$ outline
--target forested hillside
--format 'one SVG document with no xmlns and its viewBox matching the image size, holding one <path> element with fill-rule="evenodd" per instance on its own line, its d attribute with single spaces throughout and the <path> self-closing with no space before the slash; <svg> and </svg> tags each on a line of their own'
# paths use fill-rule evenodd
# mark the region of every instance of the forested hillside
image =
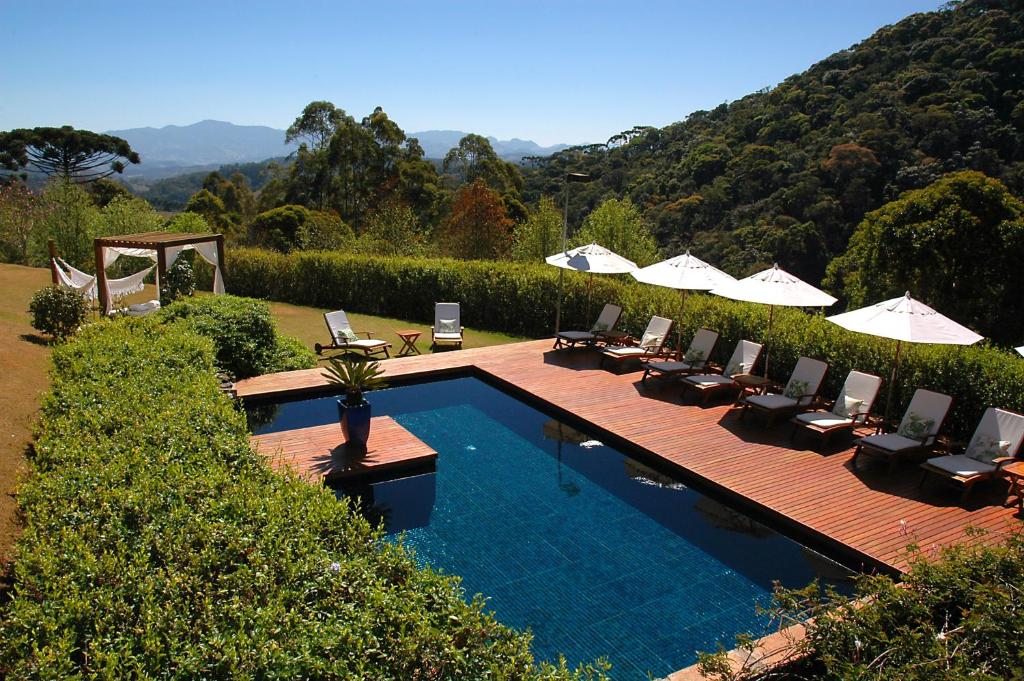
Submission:
<svg viewBox="0 0 1024 681">
<path fill-rule="evenodd" d="M 575 147 L 533 162 L 526 174 L 524 198 L 528 204 L 560 191 L 565 171 L 591 173 L 593 182 L 574 186 L 570 225 L 608 196 L 625 197 L 639 204 L 660 245 L 671 255 L 687 247 L 736 275 L 776 262 L 813 282 L 821 279 L 830 260 L 844 252 L 853 230 L 865 215 L 906 190 L 925 187 L 946 173 L 971 168 L 1001 180 L 1018 197 L 1024 190 L 1024 9 L 1012 0 L 971 0 L 948 5 L 940 11 L 913 15 L 772 88 L 707 111 L 697 111 L 680 122 L 661 129 L 639 127 L 611 138 L 606 145 Z"/>
</svg>

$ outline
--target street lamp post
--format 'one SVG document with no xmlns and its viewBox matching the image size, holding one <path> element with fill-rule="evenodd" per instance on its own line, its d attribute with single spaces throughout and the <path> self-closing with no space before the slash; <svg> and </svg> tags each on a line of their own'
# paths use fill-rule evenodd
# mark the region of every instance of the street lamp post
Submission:
<svg viewBox="0 0 1024 681">
<path fill-rule="evenodd" d="M 564 180 L 564 209 L 562 239 L 562 245 L 563 253 L 567 253 L 567 236 L 568 214 L 569 194 L 568 185 L 572 182 L 585 182 L 591 179 L 589 175 L 581 173 L 566 173 Z M 564 268 L 559 268 L 559 292 L 556 309 L 555 332 L 556 337 L 560 331 L 560 327 L 564 280 Z"/>
</svg>

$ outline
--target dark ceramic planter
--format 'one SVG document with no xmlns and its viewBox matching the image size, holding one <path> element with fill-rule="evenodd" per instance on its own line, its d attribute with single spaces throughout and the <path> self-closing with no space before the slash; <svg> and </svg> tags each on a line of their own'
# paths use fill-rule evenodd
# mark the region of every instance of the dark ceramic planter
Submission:
<svg viewBox="0 0 1024 681">
<path fill-rule="evenodd" d="M 341 428 L 346 441 L 349 446 L 365 450 L 370 431 L 371 407 L 370 403 L 366 402 L 358 406 L 347 406 L 343 400 L 338 400 L 337 403 Z"/>
</svg>

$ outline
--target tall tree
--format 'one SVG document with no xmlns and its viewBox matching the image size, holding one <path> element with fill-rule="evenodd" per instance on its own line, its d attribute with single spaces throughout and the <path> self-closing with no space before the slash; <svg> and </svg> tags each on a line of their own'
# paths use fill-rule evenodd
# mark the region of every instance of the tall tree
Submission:
<svg viewBox="0 0 1024 681">
<path fill-rule="evenodd" d="M 1001 342 L 1019 342 L 1024 335 L 1024 322 L 1018 307 L 1024 284 L 1024 274 L 1019 259 L 1024 250 L 1024 202 L 1012 195 L 1002 183 L 973 170 L 947 175 L 924 189 L 911 191 L 866 216 L 852 236 L 848 251 L 830 264 L 825 284 L 845 298 L 850 307 L 857 307 L 901 295 L 906 290 L 960 322 Z"/>
<path fill-rule="evenodd" d="M 457 184 L 470 184 L 480 180 L 500 195 L 510 216 L 518 222 L 526 219 L 527 211 L 522 201 L 523 177 L 518 167 L 514 164 L 500 158 L 486 138 L 475 134 L 470 134 L 463 137 L 457 146 L 451 149 L 442 162 L 443 171 L 455 180 Z"/>
<path fill-rule="evenodd" d="M 659 254 L 656 242 L 646 225 L 639 209 L 629 200 L 609 199 L 603 202 L 588 215 L 582 227 L 572 238 L 573 245 L 582 245 L 595 242 L 633 261 L 642 267 L 653 263 L 658 260 Z"/>
<path fill-rule="evenodd" d="M 460 187 L 454 198 L 451 213 L 440 228 L 439 241 L 444 250 L 444 255 L 464 259 L 499 259 L 506 255 L 510 247 L 512 222 L 508 217 L 503 203 L 499 195 L 480 180 Z"/>
<path fill-rule="evenodd" d="M 515 260 L 525 262 L 542 262 L 544 258 L 559 251 L 561 247 L 561 234 L 563 226 L 563 215 L 551 197 L 543 196 L 535 210 L 531 211 L 527 219 L 515 226 L 513 235 L 512 256 Z"/>
<path fill-rule="evenodd" d="M 44 127 L 29 129 L 18 129 L 0 134 L 0 165 L 15 172 L 26 168 L 51 176 L 58 176 L 68 180 L 81 183 L 90 182 L 123 172 L 126 163 L 139 164 L 141 159 L 125 140 L 115 136 L 100 134 L 85 130 L 76 130 L 69 125 L 58 128 Z"/>
<path fill-rule="evenodd" d="M 299 116 L 286 131 L 285 142 L 290 143 L 297 140 L 304 140 L 314 151 L 318 151 L 326 147 L 331 138 L 347 116 L 343 110 L 336 107 L 333 103 L 325 101 L 314 101 L 307 105 Z"/>
</svg>

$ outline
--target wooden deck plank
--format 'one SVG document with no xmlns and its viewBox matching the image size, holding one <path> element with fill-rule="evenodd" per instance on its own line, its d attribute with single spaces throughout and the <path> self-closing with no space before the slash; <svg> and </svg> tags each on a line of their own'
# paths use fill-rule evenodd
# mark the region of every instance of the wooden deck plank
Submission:
<svg viewBox="0 0 1024 681">
<path fill-rule="evenodd" d="M 920 469 L 911 465 L 889 476 L 884 467 L 867 463 L 859 470 L 852 469 L 852 441 L 839 436 L 824 450 L 817 438 L 801 435 L 791 441 L 791 425 L 784 420 L 771 429 L 753 414 L 741 420 L 728 404 L 702 406 L 683 401 L 681 389 L 667 381 L 640 383 L 640 372 L 613 373 L 599 368 L 597 353 L 585 350 L 552 352 L 549 339 L 382 361 L 387 377 L 394 379 L 460 371 L 474 371 L 586 422 L 680 473 L 685 481 L 703 483 L 753 511 L 763 513 L 828 544 L 841 546 L 869 561 L 903 571 L 908 565 L 907 545 L 914 542 L 925 549 L 957 542 L 996 542 L 1021 524 L 1015 510 L 1001 507 L 1000 487 L 978 488 L 968 508 L 957 505 L 958 493 L 932 482 L 918 488 Z M 247 398 L 282 396 L 327 386 L 319 369 L 251 378 L 236 385 L 238 395 Z M 977 539 L 963 533 L 967 525 L 985 529 L 989 533 Z"/>
<path fill-rule="evenodd" d="M 432 465 L 438 454 L 387 415 L 371 418 L 371 429 L 366 451 L 351 450 L 344 445 L 342 432 L 338 423 L 250 436 L 250 440 L 256 450 L 265 456 L 274 469 L 289 469 L 310 482 L 333 482 L 403 468 L 416 468 Z"/>
</svg>

